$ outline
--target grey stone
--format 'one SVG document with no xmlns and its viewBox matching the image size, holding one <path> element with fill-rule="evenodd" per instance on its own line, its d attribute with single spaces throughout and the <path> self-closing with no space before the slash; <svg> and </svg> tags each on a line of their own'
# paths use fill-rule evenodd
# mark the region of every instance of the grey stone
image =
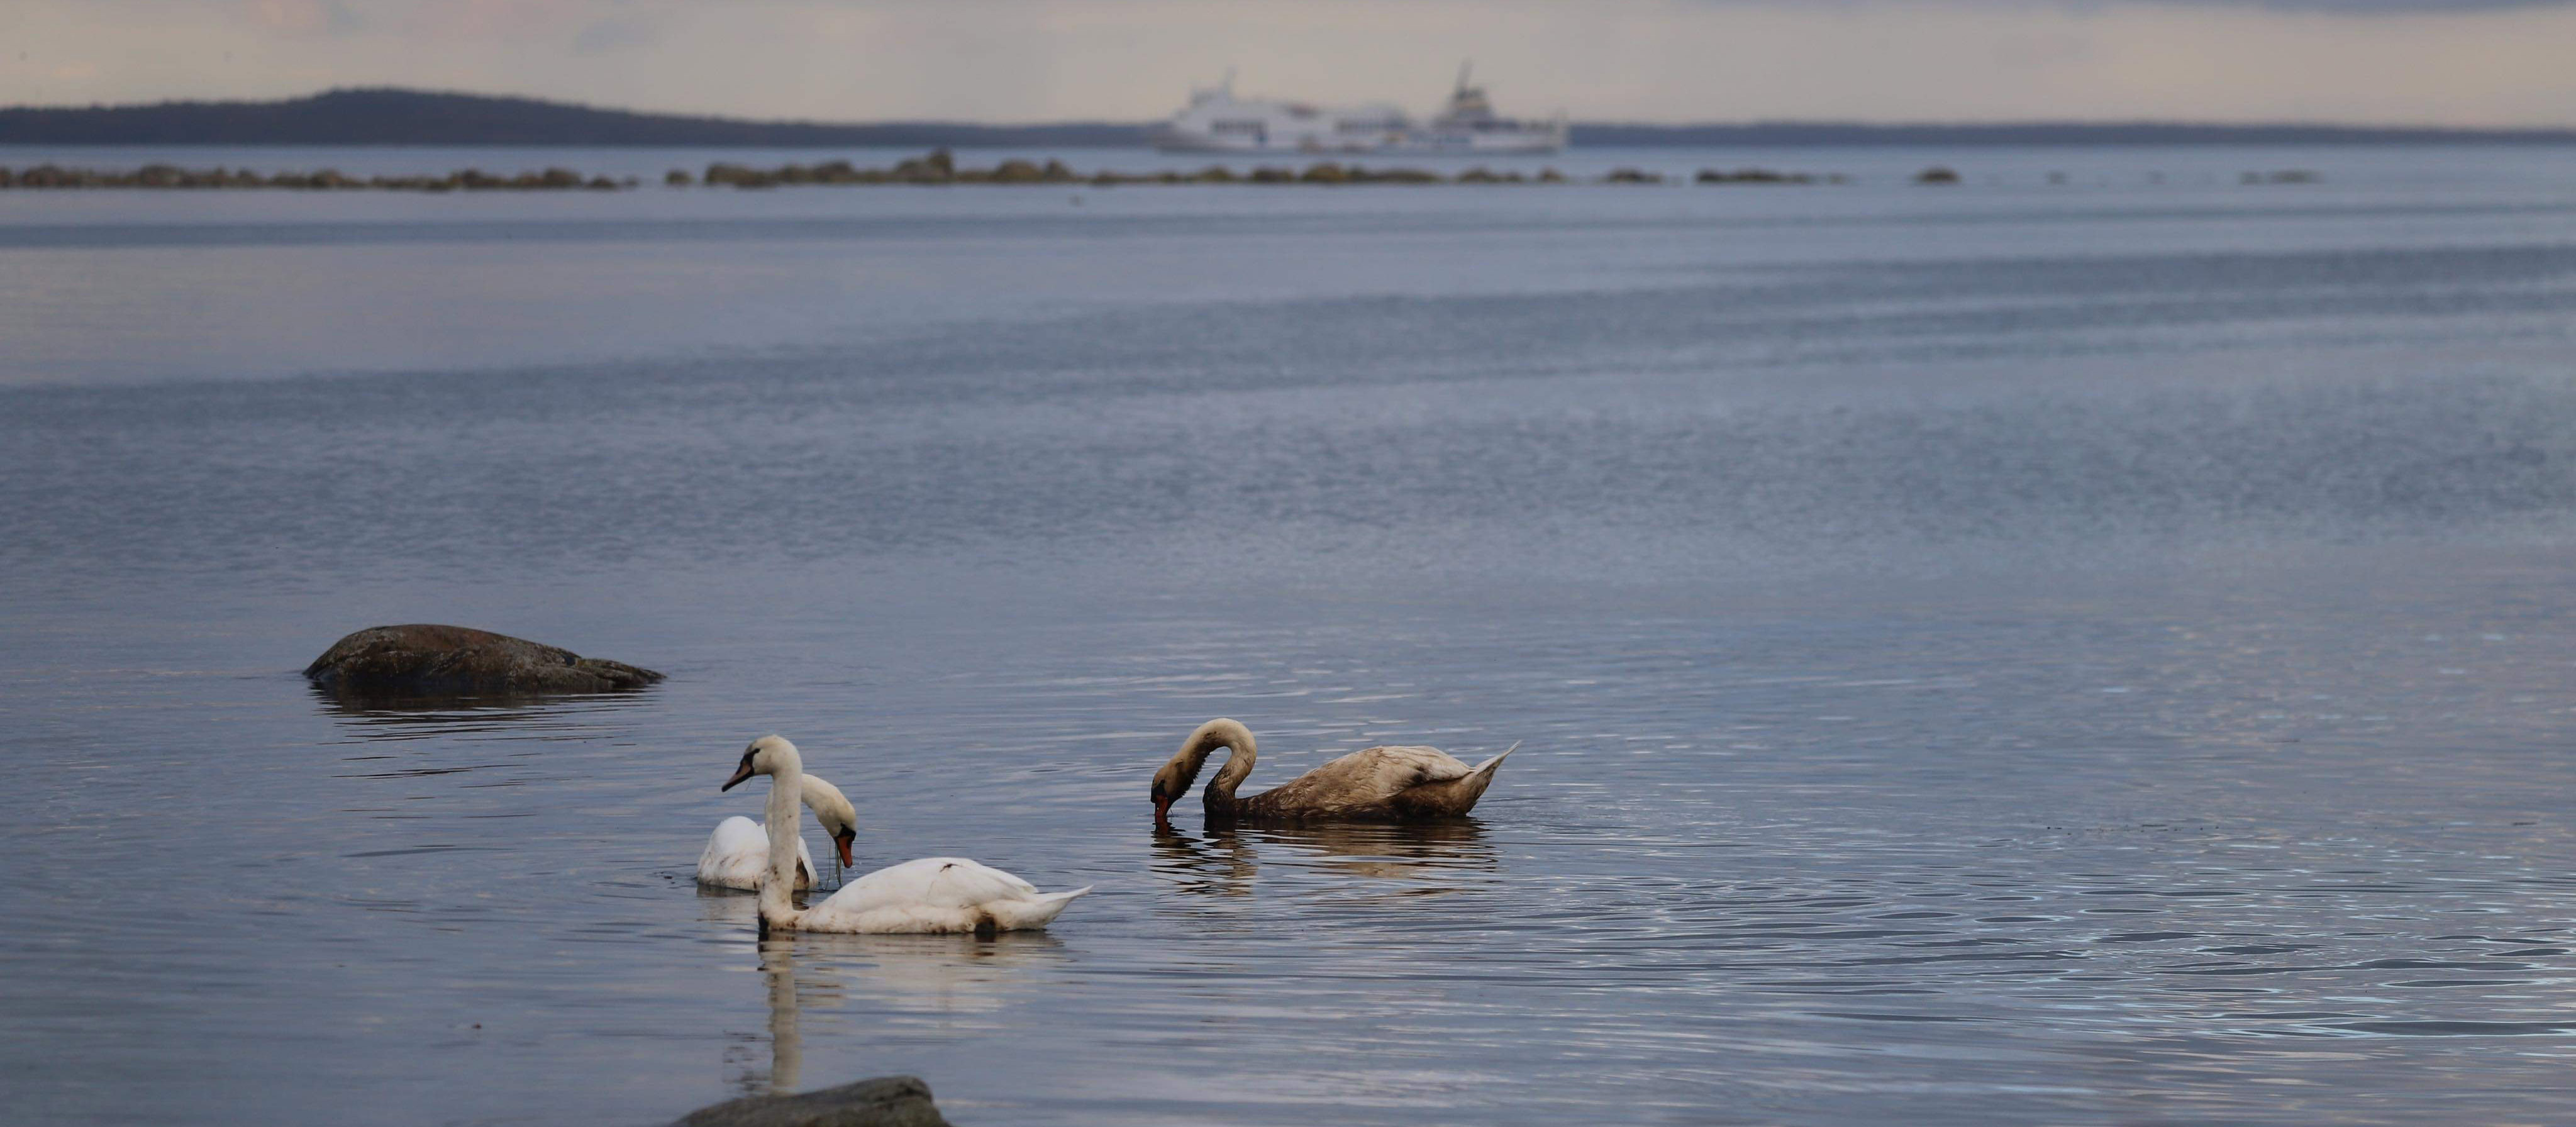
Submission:
<svg viewBox="0 0 2576 1127">
<path fill-rule="evenodd" d="M 891 1076 L 790 1096 L 750 1097 L 704 1107 L 676 1120 L 672 1127 L 951 1127 L 935 1106 L 929 1087 L 917 1077 Z"/>
<path fill-rule="evenodd" d="M 344 636 L 303 671 L 317 687 L 342 693 L 384 695 L 513 694 L 596 692 L 636 688 L 663 680 L 663 674 L 618 662 L 583 657 L 563 649 L 477 629 L 441 625 L 415 624 L 369 628 Z"/>
</svg>

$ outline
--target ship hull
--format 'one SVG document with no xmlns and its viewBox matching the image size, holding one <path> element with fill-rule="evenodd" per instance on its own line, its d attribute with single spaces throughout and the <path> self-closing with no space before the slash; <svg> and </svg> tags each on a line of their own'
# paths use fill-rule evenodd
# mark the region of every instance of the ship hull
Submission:
<svg viewBox="0 0 2576 1127">
<path fill-rule="evenodd" d="M 1365 142 L 1218 136 L 1167 129 L 1157 132 L 1153 142 L 1158 151 L 1174 154 L 1268 155 L 1401 155 L 1542 156 L 1558 154 L 1567 146 L 1563 132 L 1535 131 L 1526 135 L 1483 133 L 1463 136 L 1431 134 L 1416 134 Z"/>
</svg>

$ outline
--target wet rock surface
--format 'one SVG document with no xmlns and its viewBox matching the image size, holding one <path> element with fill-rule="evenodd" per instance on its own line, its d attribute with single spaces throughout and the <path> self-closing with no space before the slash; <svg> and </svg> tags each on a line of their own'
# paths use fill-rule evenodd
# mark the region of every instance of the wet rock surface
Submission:
<svg viewBox="0 0 2576 1127">
<path fill-rule="evenodd" d="M 304 675 L 318 687 L 340 693 L 421 696 L 449 694 L 527 694 L 601 692 L 639 688 L 663 680 L 661 673 L 614 661 L 583 657 L 564 649 L 478 629 L 431 624 L 371 627 L 343 637 L 305 668 Z"/>
<path fill-rule="evenodd" d="M 672 1127 L 950 1127 L 937 1109 L 927 1084 L 915 1077 L 894 1075 L 791 1096 L 748 1097 L 699 1109 L 675 1121 Z"/>
</svg>

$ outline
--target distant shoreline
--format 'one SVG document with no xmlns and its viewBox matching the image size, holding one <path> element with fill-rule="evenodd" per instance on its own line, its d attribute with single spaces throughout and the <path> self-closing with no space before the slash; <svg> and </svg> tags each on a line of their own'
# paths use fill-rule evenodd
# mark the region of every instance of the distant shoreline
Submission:
<svg viewBox="0 0 2576 1127">
<path fill-rule="evenodd" d="M 1149 145 L 1153 123 L 1089 122 L 1013 125 L 942 122 L 821 123 L 756 121 L 721 117 L 644 113 L 533 99 L 378 88 L 341 90 L 277 101 L 174 102 L 129 106 L 0 108 L 0 145 L 823 148 L 1135 148 Z M 2209 124 L 2144 122 L 2037 122 L 1978 124 L 1877 124 L 1818 122 L 1668 125 L 1577 121 L 1571 131 L 1575 148 L 1834 146 L 2073 146 L 2350 144 L 2354 145 L 2576 145 L 2576 128 L 2465 129 L 2297 124 Z M 1295 154 L 1243 154 L 1288 159 Z"/>
</svg>

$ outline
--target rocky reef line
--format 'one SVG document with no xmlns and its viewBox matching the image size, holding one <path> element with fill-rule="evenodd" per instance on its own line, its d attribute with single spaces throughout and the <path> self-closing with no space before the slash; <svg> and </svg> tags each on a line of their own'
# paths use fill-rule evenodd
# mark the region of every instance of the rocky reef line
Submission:
<svg viewBox="0 0 2576 1127">
<path fill-rule="evenodd" d="M 265 174 L 247 169 L 187 169 L 165 164 L 151 164 L 135 170 L 103 171 L 46 164 L 14 170 L 0 166 L 0 189 L 201 189 L 386 190 L 432 192 L 498 190 L 578 190 L 611 191 L 638 186 L 635 178 L 586 177 L 572 170 L 559 168 L 501 176 L 470 168 L 442 175 L 350 176 L 333 169 Z"/>
<path fill-rule="evenodd" d="M 795 186 L 929 185 L 1049 185 L 1105 187 L 1135 185 L 1369 185 L 1667 184 L 1664 173 L 1620 167 L 1598 177 L 1578 180 L 1549 167 L 1533 173 L 1473 167 L 1451 174 L 1425 169 L 1320 161 L 1302 167 L 1263 165 L 1240 172 L 1221 164 L 1190 171 L 1122 172 L 1107 169 L 1083 174 L 1058 161 L 1005 160 L 989 167 L 964 167 L 944 148 L 885 168 L 863 168 L 844 160 L 763 168 L 725 162 L 710 163 L 700 174 L 673 168 L 661 180 L 666 186 L 759 189 Z M 247 169 L 188 169 L 161 163 L 121 172 L 44 165 L 15 169 L 0 166 L 0 189 L 359 190 L 431 192 L 480 191 L 619 191 L 641 186 L 635 177 L 613 178 L 557 168 L 503 175 L 468 168 L 441 175 L 355 176 L 332 169 L 264 174 Z M 1726 171 L 1702 170 L 1693 181 L 1702 184 L 1800 185 L 1848 183 L 1847 178 L 1753 169 Z"/>
</svg>

